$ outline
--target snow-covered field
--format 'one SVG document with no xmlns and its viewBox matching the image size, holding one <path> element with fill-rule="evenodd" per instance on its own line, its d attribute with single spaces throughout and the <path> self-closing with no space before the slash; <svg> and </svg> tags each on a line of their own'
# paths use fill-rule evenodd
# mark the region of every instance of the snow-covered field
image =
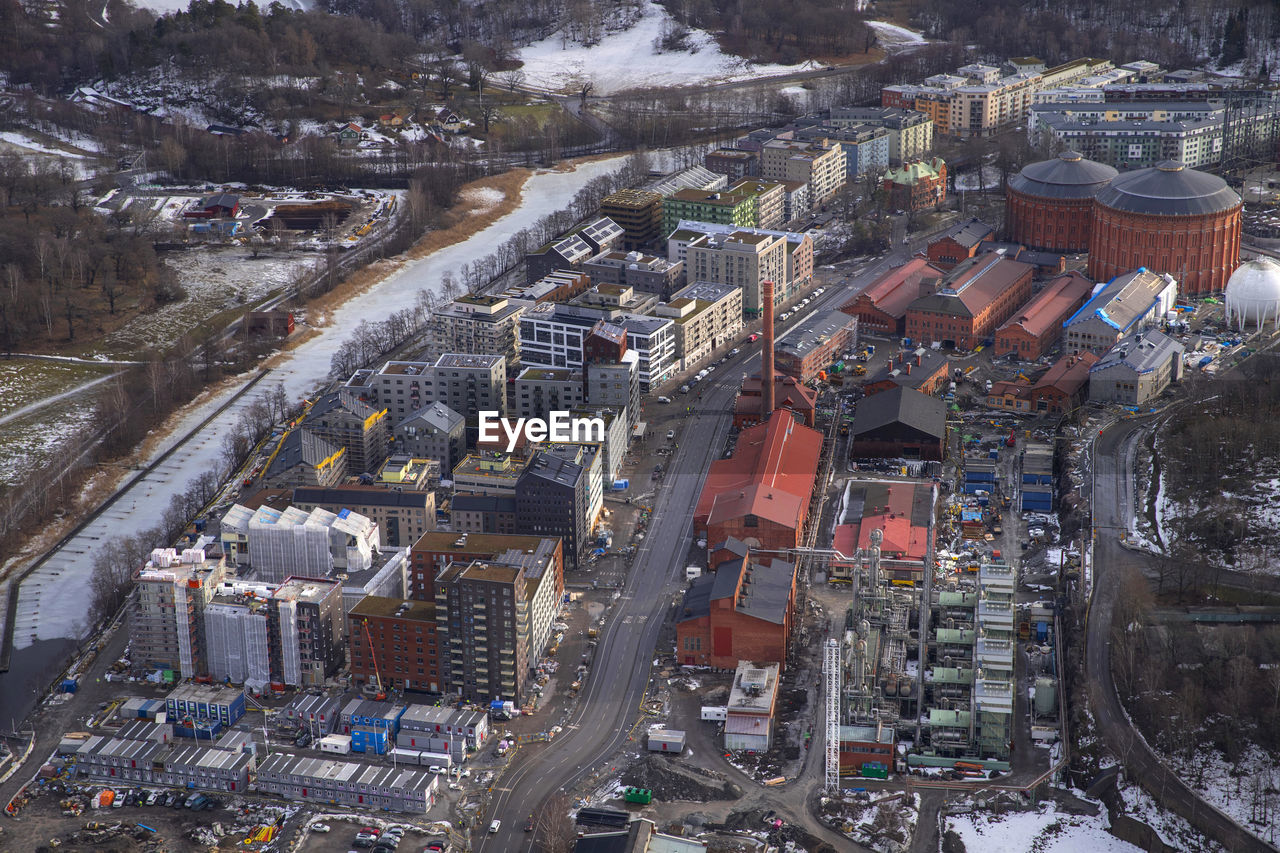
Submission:
<svg viewBox="0 0 1280 853">
<path fill-rule="evenodd" d="M 982 813 L 965 816 L 948 816 L 946 828 L 960 835 L 966 850 L 984 853 L 1026 853 L 1031 850 L 1040 853 L 1140 853 L 1141 849 L 1109 834 L 1106 812 L 1096 816 L 1062 814 L 1042 806 L 1039 811 L 994 815 Z"/>
<path fill-rule="evenodd" d="M 225 310 L 246 307 L 275 289 L 287 285 L 323 261 L 318 255 L 296 253 L 277 256 L 267 252 L 255 259 L 248 248 L 209 246 L 164 254 L 165 264 L 174 270 L 187 293 L 186 299 L 139 315 L 124 328 L 107 336 L 102 343 L 103 352 L 113 357 L 136 354 L 139 341 L 151 346 L 173 343 L 204 321 Z"/>
<path fill-rule="evenodd" d="M 898 48 L 926 43 L 927 39 L 920 33 L 891 23 L 875 21 L 870 21 L 865 24 L 875 32 L 879 43 L 886 48 Z"/>
<path fill-rule="evenodd" d="M 1132 817 L 1145 823 L 1153 828 L 1165 842 L 1175 849 L 1195 850 L 1199 853 L 1218 853 L 1224 848 L 1197 832 L 1182 818 L 1161 808 L 1141 787 L 1135 784 L 1121 784 L 1118 789 L 1125 806 L 1126 813 Z"/>
<path fill-rule="evenodd" d="M 18 131 L 2 131 L 0 135 L 0 150 L 11 149 L 34 163 L 66 165 L 77 180 L 84 180 L 92 177 L 96 172 L 91 159 L 86 155 L 49 146 Z"/>
<path fill-rule="evenodd" d="M 519 50 L 527 85 L 556 92 L 573 90 L 590 80 L 596 94 L 602 95 L 637 87 L 660 87 L 768 76 L 804 70 L 810 65 L 753 64 L 721 52 L 713 37 L 704 31 L 692 30 L 687 42 L 689 51 L 657 53 L 654 44 L 665 23 L 671 20 L 665 8 L 650 2 L 633 28 L 607 35 L 597 44 L 589 48 L 566 40 L 558 34 Z"/>
<path fill-rule="evenodd" d="M 153 527 L 173 496 L 187 486 L 221 450 L 224 436 L 232 431 L 241 412 L 279 383 L 294 400 L 327 383 L 332 355 L 362 321 L 379 322 L 396 311 L 413 306 L 419 290 L 426 289 L 441 295 L 441 275 L 484 257 L 509 234 L 534 224 L 539 218 L 565 206 L 586 181 L 622 166 L 623 158 L 610 158 L 580 165 L 575 171 L 543 171 L 534 174 L 523 187 L 520 207 L 469 238 L 404 266 L 332 316 L 332 322 L 314 337 L 286 354 L 261 382 L 195 435 L 153 472 L 130 481 L 118 502 L 66 543 L 22 584 L 14 635 L 14 648 L 24 649 L 37 640 L 74 637 L 87 618 L 88 596 L 62 594 L 66 588 L 87 589 L 95 551 L 113 536 L 126 536 Z M 152 459 L 173 447 L 177 439 L 205 419 L 232 396 L 234 389 L 207 397 L 185 411 L 173 437 L 157 443 Z"/>
</svg>

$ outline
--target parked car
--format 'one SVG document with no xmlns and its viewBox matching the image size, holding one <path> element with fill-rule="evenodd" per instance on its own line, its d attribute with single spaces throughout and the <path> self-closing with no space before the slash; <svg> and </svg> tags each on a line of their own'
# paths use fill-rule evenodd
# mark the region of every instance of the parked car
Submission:
<svg viewBox="0 0 1280 853">
<path fill-rule="evenodd" d="M 758 333 L 754 333 L 749 336 L 748 341 L 750 342 L 754 342 L 758 340 L 760 336 Z"/>
<path fill-rule="evenodd" d="M 327 824 L 323 823 L 316 823 L 311 826 L 311 831 L 318 833 L 327 833 L 331 831 L 331 827 Z"/>
<path fill-rule="evenodd" d="M 659 396 L 656 401 L 661 404 L 667 404 L 671 403 L 671 398 L 664 396 Z"/>
<path fill-rule="evenodd" d="M 667 440 L 673 440 L 675 437 L 675 433 L 674 429 L 668 429 L 666 436 Z"/>
<path fill-rule="evenodd" d="M 729 357 L 735 356 L 739 354 L 740 350 L 739 348 L 733 348 L 729 353 Z"/>
</svg>

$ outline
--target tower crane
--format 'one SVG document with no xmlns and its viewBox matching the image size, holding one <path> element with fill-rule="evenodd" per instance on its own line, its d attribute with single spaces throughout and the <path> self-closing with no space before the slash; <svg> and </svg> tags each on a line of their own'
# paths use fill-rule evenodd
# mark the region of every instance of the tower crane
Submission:
<svg viewBox="0 0 1280 853">
<path fill-rule="evenodd" d="M 385 700 L 387 696 L 382 684 L 376 656 L 374 652 L 372 639 L 368 624 L 368 619 L 363 619 L 362 624 L 368 645 L 370 657 L 372 661 L 375 674 L 375 680 L 377 688 L 375 699 L 379 701 Z"/>
</svg>

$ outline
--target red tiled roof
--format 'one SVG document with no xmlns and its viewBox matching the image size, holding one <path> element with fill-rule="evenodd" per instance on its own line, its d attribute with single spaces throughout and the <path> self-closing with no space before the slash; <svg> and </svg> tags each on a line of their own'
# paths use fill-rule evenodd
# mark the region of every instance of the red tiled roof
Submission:
<svg viewBox="0 0 1280 853">
<path fill-rule="evenodd" d="M 841 308 L 845 313 L 854 314 L 857 300 L 865 296 L 878 310 L 890 316 L 897 317 L 905 316 L 907 306 L 921 295 L 919 284 L 921 279 L 933 277 L 940 278 L 945 274 L 921 258 L 914 258 L 908 263 L 885 272 L 868 285 L 860 294 Z"/>
<path fill-rule="evenodd" d="M 834 534 L 833 549 L 850 557 L 860 548 L 870 548 L 870 533 L 878 528 L 884 532 L 880 550 L 884 556 L 899 555 L 904 559 L 924 560 L 927 554 L 928 540 L 928 527 L 911 523 L 916 488 L 930 488 L 905 482 L 891 486 L 882 492 L 875 489 L 873 497 L 882 497 L 883 503 L 873 506 L 864 506 L 861 519 L 853 523 L 838 525 Z"/>
<path fill-rule="evenodd" d="M 1020 326 L 1031 336 L 1038 338 L 1055 325 L 1059 325 L 1091 294 L 1093 282 L 1079 273 L 1073 271 L 1054 278 L 1015 315 L 1002 325 L 1000 331 L 1015 325 Z"/>
<path fill-rule="evenodd" d="M 1053 388 L 1067 395 L 1073 394 L 1087 382 L 1090 368 L 1100 360 L 1100 356 L 1087 351 L 1082 353 L 1065 356 L 1059 360 L 1046 371 L 1033 386 L 1033 392 L 1048 388 Z"/>
<path fill-rule="evenodd" d="M 733 457 L 712 463 L 695 511 L 695 517 L 708 524 L 752 514 L 779 524 L 798 528 L 805 517 L 821 452 L 823 438 L 821 432 L 798 423 L 792 416 L 783 414 L 741 432 Z"/>
</svg>

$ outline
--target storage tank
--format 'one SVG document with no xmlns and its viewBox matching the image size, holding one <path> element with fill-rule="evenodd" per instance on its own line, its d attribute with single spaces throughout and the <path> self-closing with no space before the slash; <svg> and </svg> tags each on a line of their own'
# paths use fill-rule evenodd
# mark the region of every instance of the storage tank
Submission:
<svg viewBox="0 0 1280 853">
<path fill-rule="evenodd" d="M 1042 717 L 1055 715 L 1057 710 L 1056 679 L 1044 677 L 1035 679 L 1035 695 L 1034 706 L 1035 714 Z"/>
</svg>

